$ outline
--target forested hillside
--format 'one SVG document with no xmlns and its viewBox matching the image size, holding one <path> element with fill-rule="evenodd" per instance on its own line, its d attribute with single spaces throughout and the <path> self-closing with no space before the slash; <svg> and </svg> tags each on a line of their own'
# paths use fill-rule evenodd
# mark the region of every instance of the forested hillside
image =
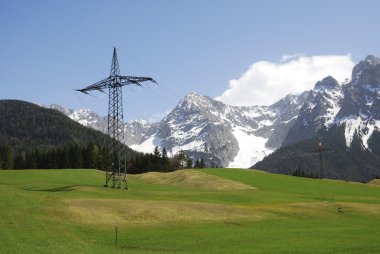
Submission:
<svg viewBox="0 0 380 254">
<path fill-rule="evenodd" d="M 38 148 L 43 149 L 47 149 L 63 145 L 71 144 L 86 145 L 91 142 L 101 146 L 106 143 L 107 136 L 98 131 L 87 128 L 73 121 L 63 114 L 55 110 L 44 108 L 34 104 L 23 101 L 13 100 L 0 100 L 0 144 L 6 144 L 16 150 L 26 150 Z"/>
<path fill-rule="evenodd" d="M 16 100 L 0 100 L 0 168 L 80 168 L 84 167 L 89 168 L 102 168 L 107 162 L 105 148 L 108 136 L 98 131 L 85 127 L 69 118 L 57 110 L 47 109 L 28 102 Z M 127 158 L 132 159 L 138 154 L 127 147 Z"/>
<path fill-rule="evenodd" d="M 322 142 L 324 151 L 322 153 L 322 178 L 340 179 L 366 182 L 380 176 L 380 148 L 378 144 L 380 144 L 380 132 L 375 132 L 368 141 L 371 150 L 365 148 L 364 150 L 360 139 L 355 136 L 349 149 L 345 146 L 344 131 L 344 126 L 334 127 L 327 131 L 319 133 L 318 137 L 303 140 L 294 144 L 287 146 L 283 146 L 274 153 L 268 156 L 251 168 L 262 169 L 269 172 L 317 178 L 320 174 L 320 163 L 317 143 Z"/>
</svg>

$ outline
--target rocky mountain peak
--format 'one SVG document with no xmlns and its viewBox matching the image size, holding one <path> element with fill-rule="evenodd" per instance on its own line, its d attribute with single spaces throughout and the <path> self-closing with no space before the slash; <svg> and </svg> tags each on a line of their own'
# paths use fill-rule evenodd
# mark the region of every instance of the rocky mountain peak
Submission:
<svg viewBox="0 0 380 254">
<path fill-rule="evenodd" d="M 181 105 L 190 104 L 188 105 L 195 104 L 204 103 L 208 101 L 208 97 L 206 96 L 204 96 L 196 92 L 190 92 L 184 97 L 180 103 Z"/>
<path fill-rule="evenodd" d="M 315 84 L 314 89 L 316 91 L 328 90 L 332 90 L 340 86 L 337 81 L 333 77 L 329 76 L 327 77 L 326 77 L 320 81 L 319 81 Z"/>
<path fill-rule="evenodd" d="M 137 119 L 139 120 L 135 120 L 129 123 L 134 124 L 132 123 L 136 124 L 143 125 L 148 125 L 149 123 L 147 120 L 143 119 Z"/>
<path fill-rule="evenodd" d="M 179 103 L 176 108 L 176 109 L 181 111 L 186 110 L 195 111 L 200 112 L 198 111 L 204 112 L 208 112 L 211 108 L 216 107 L 220 107 L 225 104 L 218 101 L 216 101 L 211 98 L 207 96 L 202 95 L 196 92 L 192 92 L 188 94 L 179 102 Z"/>
<path fill-rule="evenodd" d="M 365 59 L 365 60 L 360 61 L 353 69 L 352 74 L 352 83 L 355 85 L 380 85 L 380 58 L 378 58 L 372 55 L 368 55 Z"/>
<path fill-rule="evenodd" d="M 366 62 L 373 66 L 377 66 L 375 65 L 380 64 L 380 58 L 377 57 L 372 55 L 368 55 L 365 59 Z"/>
</svg>

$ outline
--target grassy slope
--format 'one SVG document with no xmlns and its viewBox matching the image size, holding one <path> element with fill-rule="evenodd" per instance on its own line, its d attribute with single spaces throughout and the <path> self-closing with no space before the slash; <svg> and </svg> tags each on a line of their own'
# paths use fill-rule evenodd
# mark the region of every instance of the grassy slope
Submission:
<svg viewBox="0 0 380 254">
<path fill-rule="evenodd" d="M 130 176 L 131 190 L 127 191 L 101 187 L 105 178 L 101 172 L 90 170 L 50 170 L 0 171 L 0 253 L 204 253 L 380 253 L 380 186 L 325 180 L 318 180 L 276 175 L 255 171 L 224 169 L 205 169 L 203 173 L 228 179 L 256 187 L 256 189 L 224 190 L 207 189 L 178 184 L 172 185 L 145 182 L 140 176 Z M 117 224 L 119 231 L 119 246 L 114 246 L 114 229 Z"/>
</svg>

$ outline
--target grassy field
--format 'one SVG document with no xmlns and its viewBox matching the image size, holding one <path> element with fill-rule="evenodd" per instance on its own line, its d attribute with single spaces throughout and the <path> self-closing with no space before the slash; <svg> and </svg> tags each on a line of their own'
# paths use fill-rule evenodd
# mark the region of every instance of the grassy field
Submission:
<svg viewBox="0 0 380 254">
<path fill-rule="evenodd" d="M 270 174 L 264 172 L 233 169 L 206 169 L 202 170 L 181 171 L 168 174 L 151 173 L 129 177 L 130 190 L 103 188 L 104 176 L 102 172 L 91 170 L 26 170 L 14 171 L 0 170 L 0 253 L 380 253 L 380 186 L 378 181 L 368 184 L 363 184 L 338 181 L 310 179 Z M 118 226 L 118 244 L 115 246 L 115 230 Z"/>
</svg>

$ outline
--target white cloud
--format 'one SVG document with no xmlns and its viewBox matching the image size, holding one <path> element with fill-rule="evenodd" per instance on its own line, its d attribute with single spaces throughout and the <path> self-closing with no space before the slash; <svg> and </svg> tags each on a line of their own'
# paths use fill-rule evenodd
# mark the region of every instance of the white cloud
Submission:
<svg viewBox="0 0 380 254">
<path fill-rule="evenodd" d="M 248 70 L 238 79 L 230 80 L 228 89 L 215 99 L 231 105 L 269 105 L 277 101 L 289 93 L 296 94 L 313 88 L 316 82 L 329 75 L 341 82 L 350 77 L 352 69 L 354 65 L 350 54 L 344 55 L 327 55 L 307 57 L 298 54 L 294 55 L 284 55 L 279 63 L 275 63 L 266 61 L 259 61 L 250 66 Z"/>
</svg>

